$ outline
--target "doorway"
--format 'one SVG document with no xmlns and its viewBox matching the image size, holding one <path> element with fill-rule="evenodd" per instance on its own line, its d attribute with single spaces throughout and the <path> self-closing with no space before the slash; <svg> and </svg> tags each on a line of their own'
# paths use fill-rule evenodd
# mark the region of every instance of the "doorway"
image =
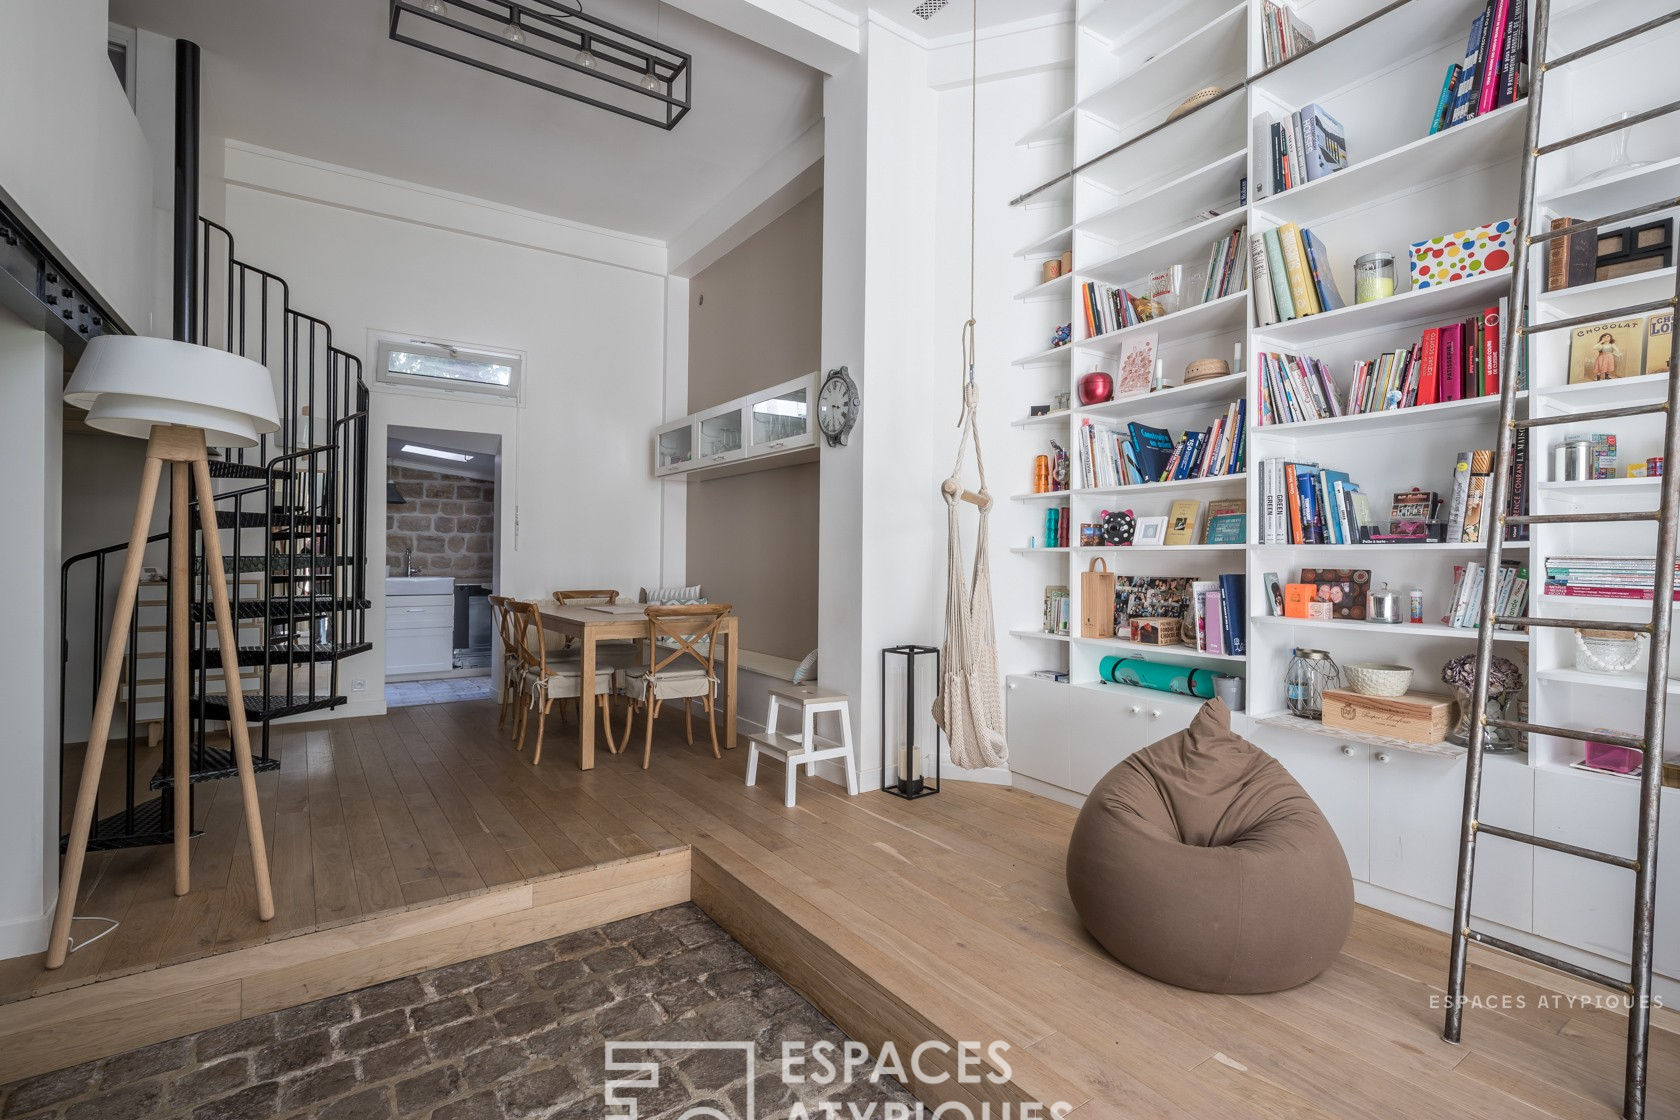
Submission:
<svg viewBox="0 0 1680 1120">
<path fill-rule="evenodd" d="M 386 703 L 391 707 L 489 698 L 494 640 L 488 598 L 496 589 L 496 494 L 502 449 L 499 435 L 444 429 L 392 425 L 387 431 L 386 523 Z"/>
</svg>

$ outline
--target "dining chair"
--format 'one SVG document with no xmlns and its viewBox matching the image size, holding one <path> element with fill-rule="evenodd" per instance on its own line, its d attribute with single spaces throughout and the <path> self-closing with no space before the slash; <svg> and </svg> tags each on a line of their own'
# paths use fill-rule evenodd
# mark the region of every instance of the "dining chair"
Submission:
<svg viewBox="0 0 1680 1120">
<path fill-rule="evenodd" d="M 510 597 L 492 594 L 488 597 L 498 638 L 502 670 L 502 680 L 498 698 L 498 730 L 502 729 L 512 711 L 519 685 L 520 661 L 517 642 L 514 636 Z"/>
<path fill-rule="evenodd" d="M 556 700 L 581 700 L 583 693 L 583 676 L 581 666 L 572 660 L 557 660 L 550 657 L 538 603 L 514 600 L 508 606 L 515 619 L 515 630 L 519 634 L 520 690 L 521 699 L 516 730 L 518 749 L 523 750 L 530 712 L 534 707 L 539 713 L 536 741 L 532 762 L 535 766 L 540 760 L 549 709 Z M 611 666 L 601 665 L 594 670 L 594 693 L 601 709 L 605 737 L 610 751 L 618 753 L 611 731 L 611 700 L 615 671 Z"/>
<path fill-rule="evenodd" d="M 720 757 L 715 716 L 717 636 L 722 622 L 733 611 L 730 604 L 712 604 L 648 606 L 647 663 L 622 673 L 622 691 L 629 702 L 621 746 L 629 744 L 634 712 L 638 706 L 647 712 L 642 769 L 650 768 L 653 725 L 665 700 L 680 700 L 684 707 L 685 737 L 690 745 L 694 744 L 691 701 L 700 700 L 707 717 L 714 757 Z"/>
</svg>

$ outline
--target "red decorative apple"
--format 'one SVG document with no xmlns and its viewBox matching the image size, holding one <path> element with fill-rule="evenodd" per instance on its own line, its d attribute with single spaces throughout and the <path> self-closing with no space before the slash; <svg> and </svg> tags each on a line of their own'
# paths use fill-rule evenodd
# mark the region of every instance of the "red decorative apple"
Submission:
<svg viewBox="0 0 1680 1120">
<path fill-rule="evenodd" d="M 1103 403 L 1112 399 L 1114 386 L 1112 378 L 1107 372 L 1093 371 L 1082 376 L 1078 383 L 1078 395 L 1081 404 L 1088 406 Z"/>
</svg>

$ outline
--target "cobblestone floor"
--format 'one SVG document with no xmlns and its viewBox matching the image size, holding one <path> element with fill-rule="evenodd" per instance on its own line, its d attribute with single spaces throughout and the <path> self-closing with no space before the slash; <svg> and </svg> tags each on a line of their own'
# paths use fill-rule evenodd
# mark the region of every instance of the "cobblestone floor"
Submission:
<svg viewBox="0 0 1680 1120">
<path fill-rule="evenodd" d="M 621 1060 L 659 1060 L 659 1086 L 634 1089 L 637 1120 L 675 1120 L 691 1113 L 713 1120 L 767 1120 L 788 1116 L 801 1103 L 816 1117 L 822 1101 L 914 1104 L 898 1083 L 788 1086 L 782 1079 L 782 1042 L 843 1042 L 840 1030 L 692 905 L 684 905 L 337 996 L 0 1087 L 0 1117 L 65 1120 L 257 1120 L 261 1118 L 452 1120 L 595 1120 L 627 1114 L 604 1104 L 604 1050 L 607 1041 L 751 1041 L 755 1116 L 746 1113 L 749 1064 L 745 1048 L 623 1053 Z"/>
</svg>

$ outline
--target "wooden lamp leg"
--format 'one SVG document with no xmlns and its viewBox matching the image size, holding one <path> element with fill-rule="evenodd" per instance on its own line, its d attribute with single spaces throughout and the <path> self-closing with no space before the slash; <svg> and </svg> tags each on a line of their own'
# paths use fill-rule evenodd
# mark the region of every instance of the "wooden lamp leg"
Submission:
<svg viewBox="0 0 1680 1120">
<path fill-rule="evenodd" d="M 161 474 L 162 460 L 149 455 L 145 461 L 127 555 L 118 589 L 82 771 L 61 876 L 60 887 L 46 953 L 45 967 L 53 970 L 63 965 L 69 953 L 69 929 L 76 905 L 102 769 L 128 642 L 128 624 L 133 612 L 155 498 Z"/>
<path fill-rule="evenodd" d="M 190 579 L 188 553 L 190 526 L 189 494 L 190 478 L 186 463 L 171 463 L 171 535 L 169 543 L 170 630 L 169 656 L 173 719 L 170 749 L 173 775 L 174 890 L 177 897 L 189 893 L 191 881 L 190 858 L 191 814 L 189 745 L 189 660 L 188 656 Z"/>
<path fill-rule="evenodd" d="M 196 487 L 204 546 L 204 562 L 208 569 L 229 713 L 229 728 L 241 790 L 260 920 L 272 920 L 275 911 L 244 702 L 244 692 L 237 659 L 237 638 L 230 608 L 212 486 L 201 433 L 196 456 L 191 461 Z"/>
</svg>

